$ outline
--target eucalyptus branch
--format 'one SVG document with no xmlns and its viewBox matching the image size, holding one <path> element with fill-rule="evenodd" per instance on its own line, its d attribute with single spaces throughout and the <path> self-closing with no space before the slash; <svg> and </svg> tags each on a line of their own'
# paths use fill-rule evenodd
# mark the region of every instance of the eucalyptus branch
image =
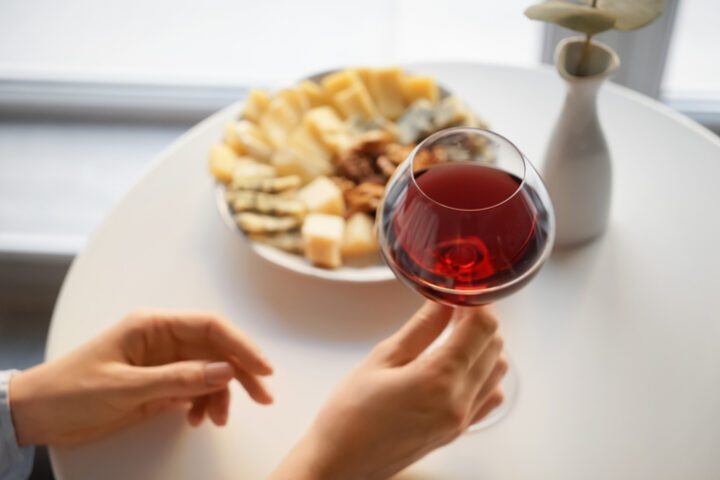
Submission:
<svg viewBox="0 0 720 480">
<path fill-rule="evenodd" d="M 581 4 L 558 0 L 551 0 L 529 7 L 524 13 L 531 19 L 545 21 L 585 34 L 585 40 L 575 75 L 580 76 L 588 75 L 589 59 L 592 44 L 591 40 L 593 35 L 612 29 L 624 31 L 641 28 L 655 20 L 662 12 L 663 0 L 586 0 Z"/>
<path fill-rule="evenodd" d="M 592 36 L 591 32 L 586 34 L 586 39 L 583 46 L 581 57 L 576 70 L 575 75 L 580 76 L 588 76 L 588 66 L 590 54 L 591 40 Z M 591 8 L 596 8 L 596 4 L 597 0 L 592 0 Z"/>
</svg>

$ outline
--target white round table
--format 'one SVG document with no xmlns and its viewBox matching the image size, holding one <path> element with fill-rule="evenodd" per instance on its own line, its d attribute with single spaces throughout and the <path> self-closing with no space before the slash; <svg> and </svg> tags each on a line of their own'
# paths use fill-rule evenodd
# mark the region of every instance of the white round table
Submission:
<svg viewBox="0 0 720 480">
<path fill-rule="evenodd" d="M 508 345 L 520 377 L 520 392 L 511 414 L 488 430 L 466 436 L 433 453 L 398 477 L 407 480 L 488 479 L 720 479 L 720 302 L 719 212 L 720 141 L 706 130 L 656 102 L 613 84 L 602 88 L 599 110 L 614 159 L 614 185 L 611 226 L 600 241 L 578 250 L 554 255 L 531 285 L 498 304 Z M 370 285 L 335 284 L 290 273 L 255 257 L 240 237 L 221 222 L 206 164 L 208 148 L 221 137 L 221 125 L 239 112 L 236 104 L 204 121 L 170 146 L 106 218 L 72 266 L 55 309 L 48 341 L 47 359 L 53 359 L 81 344 L 140 306 L 220 310 L 258 341 L 277 369 L 270 384 L 277 401 L 272 407 L 257 406 L 235 387 L 229 425 L 221 430 L 207 425 L 193 430 L 177 414 L 167 414 L 96 443 L 71 449 L 51 448 L 53 467 L 58 479 L 259 479 L 269 472 L 304 430 L 334 384 L 379 340 L 397 328 L 421 302 L 417 296 L 396 282 Z M 413 71 L 428 73 L 459 94 L 498 131 L 511 139 L 538 164 L 564 97 L 564 84 L 551 69 L 533 70 L 473 64 L 412 65 Z"/>
</svg>

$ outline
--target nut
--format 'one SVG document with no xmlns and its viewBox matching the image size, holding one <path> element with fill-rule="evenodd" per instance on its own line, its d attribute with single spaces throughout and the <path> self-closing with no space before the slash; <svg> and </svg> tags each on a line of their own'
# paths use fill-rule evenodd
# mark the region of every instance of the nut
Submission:
<svg viewBox="0 0 720 480">
<path fill-rule="evenodd" d="M 385 151 L 386 147 L 393 139 L 393 135 L 388 130 L 371 130 L 360 135 L 357 142 L 352 150 L 359 153 L 374 156 L 380 155 Z"/>
<path fill-rule="evenodd" d="M 396 165 L 398 165 L 404 161 L 411 153 L 415 146 L 413 145 L 403 145 L 392 143 L 387 145 L 386 150 L 384 155 L 393 163 Z"/>
<path fill-rule="evenodd" d="M 374 213 L 379 206 L 384 192 L 385 186 L 380 184 L 365 182 L 344 193 L 345 198 L 348 209 L 347 215 L 349 216 L 357 212 L 363 212 Z"/>
<path fill-rule="evenodd" d="M 341 177 L 337 176 L 333 176 L 329 178 L 338 186 L 343 193 L 355 187 L 356 183 L 351 180 Z"/>
<path fill-rule="evenodd" d="M 381 172 L 387 177 L 391 177 L 398 166 L 390 160 L 387 155 L 381 155 L 376 158 L 376 163 Z"/>
<path fill-rule="evenodd" d="M 373 164 L 373 160 L 367 156 L 354 151 L 350 151 L 343 155 L 338 157 L 336 165 L 336 175 L 349 179 L 357 183 L 362 183 L 364 179 L 373 175 L 376 173 Z"/>
</svg>

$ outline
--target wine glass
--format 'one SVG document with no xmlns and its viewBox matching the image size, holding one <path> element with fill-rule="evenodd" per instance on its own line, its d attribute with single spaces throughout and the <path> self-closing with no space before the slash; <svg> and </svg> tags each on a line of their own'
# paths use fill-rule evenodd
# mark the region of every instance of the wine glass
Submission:
<svg viewBox="0 0 720 480">
<path fill-rule="evenodd" d="M 387 185 L 383 202 L 378 215 L 378 234 L 381 251 L 386 262 L 401 281 L 429 299 L 454 306 L 475 306 L 490 303 L 514 292 L 529 282 L 537 273 L 551 252 L 555 233 L 555 219 L 549 195 L 539 175 L 526 157 L 506 138 L 492 131 L 463 127 L 456 127 L 436 132 L 421 142 L 398 168 Z M 517 390 L 517 378 L 513 365 L 503 381 L 505 402 L 472 429 L 483 428 L 495 422 L 509 410 Z"/>
</svg>

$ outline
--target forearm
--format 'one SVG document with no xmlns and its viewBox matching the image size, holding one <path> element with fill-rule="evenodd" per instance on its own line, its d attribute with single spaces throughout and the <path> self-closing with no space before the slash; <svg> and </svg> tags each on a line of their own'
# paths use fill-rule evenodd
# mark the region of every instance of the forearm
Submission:
<svg viewBox="0 0 720 480">
<path fill-rule="evenodd" d="M 24 478 L 28 476 L 32 467 L 33 451 L 33 447 L 20 447 L 17 440 L 14 424 L 12 419 L 9 392 L 10 394 L 10 383 L 11 377 L 17 372 L 11 371 L 0 372 L 0 478 Z"/>
<path fill-rule="evenodd" d="M 327 449 L 314 439 L 311 434 L 306 434 L 293 448 L 267 479 L 268 480 L 333 480 L 341 478 L 344 480 L 351 480 L 350 477 L 339 475 L 329 458 L 331 456 Z"/>
<path fill-rule="evenodd" d="M 43 390 L 42 373 L 44 364 L 19 373 L 13 377 L 11 386 L 10 399 L 13 420 L 17 442 L 20 446 L 46 444 L 47 440 L 42 431 L 44 419 L 41 413 L 53 408 L 41 405 L 46 402 Z"/>
</svg>

